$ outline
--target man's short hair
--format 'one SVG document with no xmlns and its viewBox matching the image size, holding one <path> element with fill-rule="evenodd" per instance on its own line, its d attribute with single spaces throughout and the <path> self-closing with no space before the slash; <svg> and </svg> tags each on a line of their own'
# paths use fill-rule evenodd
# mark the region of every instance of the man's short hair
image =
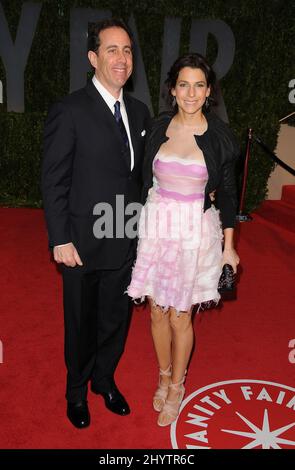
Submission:
<svg viewBox="0 0 295 470">
<path fill-rule="evenodd" d="M 111 18 L 109 19 L 105 19 L 95 23 L 90 23 L 89 27 L 88 38 L 88 51 L 96 52 L 99 48 L 100 44 L 100 32 L 106 29 L 114 27 L 118 27 L 126 31 L 130 39 L 131 43 L 131 47 L 133 48 L 133 38 L 132 34 L 130 30 L 123 20 L 115 18 Z"/>
</svg>

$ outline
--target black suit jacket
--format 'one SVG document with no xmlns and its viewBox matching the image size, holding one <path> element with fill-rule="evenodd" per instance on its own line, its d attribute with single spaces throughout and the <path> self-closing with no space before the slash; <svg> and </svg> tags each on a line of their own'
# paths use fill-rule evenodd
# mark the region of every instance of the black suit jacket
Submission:
<svg viewBox="0 0 295 470">
<path fill-rule="evenodd" d="M 145 141 L 145 130 L 147 133 L 150 123 L 150 116 L 146 105 L 124 93 L 124 100 L 127 112 L 134 155 L 134 167 L 132 171 L 125 155 L 125 146 L 113 114 L 91 81 L 85 87 L 67 96 L 51 107 L 46 121 L 44 133 L 44 147 L 42 173 L 42 193 L 50 247 L 71 242 L 75 245 L 84 264 L 92 268 L 107 269 L 117 269 L 123 264 L 132 241 L 126 237 L 117 238 L 114 229 L 114 237 L 98 239 L 94 236 L 93 227 L 98 216 L 93 214 L 94 206 L 98 203 L 107 202 L 113 210 L 115 218 L 116 195 L 124 195 L 124 208 L 130 202 L 139 202 L 142 186 L 142 169 Z"/>
<path fill-rule="evenodd" d="M 223 229 L 235 226 L 236 222 L 237 204 L 237 194 L 235 168 L 236 161 L 240 153 L 239 145 L 231 129 L 213 112 L 209 112 L 205 114 L 208 124 L 208 129 L 204 134 L 199 136 L 195 135 L 196 142 L 203 152 L 206 165 L 209 177 L 205 189 L 204 212 L 211 206 L 211 201 L 209 195 L 212 191 L 216 191 L 214 204 L 220 209 L 220 213 Z M 175 113 L 164 113 L 154 120 L 147 142 L 144 162 L 143 173 L 144 185 L 142 197 L 142 203 L 145 202 L 149 189 L 153 183 L 153 177 L 152 166 L 154 158 L 161 145 L 169 139 L 165 133 Z"/>
</svg>

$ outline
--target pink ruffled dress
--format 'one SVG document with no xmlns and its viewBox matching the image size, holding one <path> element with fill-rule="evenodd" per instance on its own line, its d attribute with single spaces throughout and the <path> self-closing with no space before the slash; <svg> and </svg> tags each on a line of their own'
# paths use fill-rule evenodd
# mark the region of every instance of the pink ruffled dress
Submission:
<svg viewBox="0 0 295 470">
<path fill-rule="evenodd" d="M 160 149 L 155 158 L 153 164 L 154 183 L 150 191 L 145 205 L 142 210 L 139 225 L 139 239 L 136 262 L 133 268 L 131 282 L 127 290 L 128 294 L 133 300 L 150 296 L 156 304 L 166 310 L 170 307 L 174 307 L 178 313 L 190 310 L 192 306 L 199 304 L 199 308 L 209 307 L 213 302 L 217 303 L 220 297 L 217 288 L 221 270 L 222 246 L 222 234 L 219 213 L 214 206 L 203 213 L 204 192 L 208 176 L 206 165 L 192 159 L 183 158 L 176 155 L 165 155 Z"/>
</svg>

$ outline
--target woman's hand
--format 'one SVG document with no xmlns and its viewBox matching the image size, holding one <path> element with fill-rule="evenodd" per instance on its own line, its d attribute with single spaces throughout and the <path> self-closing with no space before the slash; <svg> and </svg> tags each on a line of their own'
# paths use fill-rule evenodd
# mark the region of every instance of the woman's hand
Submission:
<svg viewBox="0 0 295 470">
<path fill-rule="evenodd" d="M 215 201 L 215 196 L 216 190 L 212 191 L 210 194 L 209 192 L 209 196 L 212 203 L 213 202 Z"/>
<path fill-rule="evenodd" d="M 238 255 L 234 248 L 225 248 L 223 252 L 222 261 L 222 268 L 224 264 L 228 264 L 231 265 L 235 273 L 237 272 L 237 265 L 239 264 L 240 260 Z"/>
</svg>

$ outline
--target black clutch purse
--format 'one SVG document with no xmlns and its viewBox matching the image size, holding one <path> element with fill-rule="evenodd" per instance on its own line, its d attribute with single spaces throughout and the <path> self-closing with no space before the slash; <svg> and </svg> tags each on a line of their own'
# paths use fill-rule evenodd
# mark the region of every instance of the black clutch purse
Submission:
<svg viewBox="0 0 295 470">
<path fill-rule="evenodd" d="M 235 286 L 236 276 L 233 269 L 231 265 L 227 264 L 225 264 L 222 269 L 222 273 L 221 273 L 218 285 L 218 291 L 219 293 L 230 292 L 234 290 Z"/>
</svg>

